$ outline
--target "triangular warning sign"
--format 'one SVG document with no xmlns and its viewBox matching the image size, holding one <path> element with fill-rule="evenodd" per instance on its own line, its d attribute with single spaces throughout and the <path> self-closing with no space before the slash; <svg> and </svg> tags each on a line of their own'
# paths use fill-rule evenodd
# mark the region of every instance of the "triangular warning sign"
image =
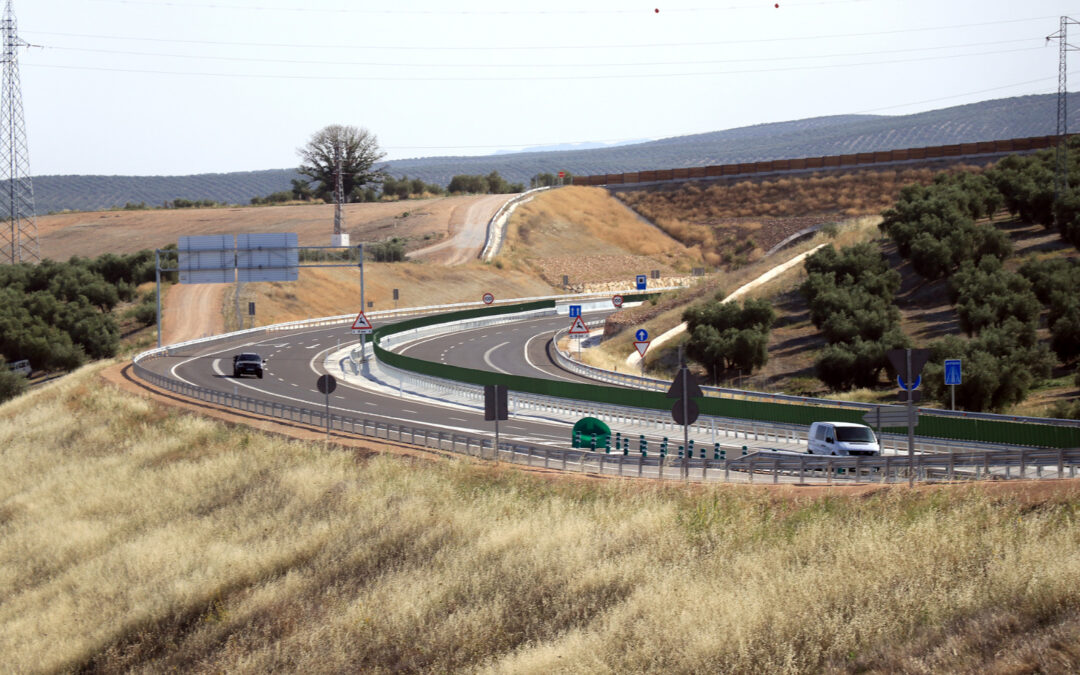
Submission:
<svg viewBox="0 0 1080 675">
<path fill-rule="evenodd" d="M 373 327 L 362 310 L 358 315 L 351 328 L 354 333 L 369 333 L 373 331 Z"/>
<path fill-rule="evenodd" d="M 588 335 L 590 331 L 589 330 L 580 316 L 575 318 L 575 319 L 571 327 L 568 331 L 570 335 Z"/>
<path fill-rule="evenodd" d="M 634 344 L 639 354 L 639 356 L 643 358 L 646 351 L 649 345 L 649 341 L 635 341 Z"/>
</svg>

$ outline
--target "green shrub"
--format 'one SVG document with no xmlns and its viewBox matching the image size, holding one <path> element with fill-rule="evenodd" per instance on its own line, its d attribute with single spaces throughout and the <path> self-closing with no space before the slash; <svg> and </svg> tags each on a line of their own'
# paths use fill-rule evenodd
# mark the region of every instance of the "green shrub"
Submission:
<svg viewBox="0 0 1080 675">
<path fill-rule="evenodd" d="M 27 378 L 20 373 L 10 370 L 8 364 L 3 357 L 0 357 L 0 403 L 16 397 L 22 394 L 25 390 L 27 386 Z"/>
</svg>

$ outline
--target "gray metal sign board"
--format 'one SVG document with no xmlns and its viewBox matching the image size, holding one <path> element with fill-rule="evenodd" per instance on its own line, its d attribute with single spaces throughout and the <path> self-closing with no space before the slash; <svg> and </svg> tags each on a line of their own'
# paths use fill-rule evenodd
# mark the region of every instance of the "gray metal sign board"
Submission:
<svg viewBox="0 0 1080 675">
<path fill-rule="evenodd" d="M 267 233 L 263 234 L 237 234 L 236 255 L 238 280 L 242 282 L 273 281 L 294 281 L 298 279 L 299 256 L 297 233 Z"/>
<path fill-rule="evenodd" d="M 180 236 L 178 243 L 178 259 L 179 281 L 183 284 L 222 283 L 232 283 L 235 279 L 235 243 L 232 235 Z"/>
<path fill-rule="evenodd" d="M 865 423 L 871 426 L 880 427 L 907 427 L 908 420 L 906 407 L 900 406 L 889 406 L 874 409 L 865 413 L 862 418 Z M 914 409 L 913 414 L 914 421 L 917 423 L 918 417 L 918 411 Z"/>
</svg>

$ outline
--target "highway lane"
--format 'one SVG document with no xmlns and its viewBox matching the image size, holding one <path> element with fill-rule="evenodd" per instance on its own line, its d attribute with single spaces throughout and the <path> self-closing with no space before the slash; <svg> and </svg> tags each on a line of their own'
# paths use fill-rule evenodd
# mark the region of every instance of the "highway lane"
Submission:
<svg viewBox="0 0 1080 675">
<path fill-rule="evenodd" d="M 507 374 L 596 384 L 594 380 L 569 372 L 558 366 L 555 360 L 552 339 L 555 333 L 570 326 L 571 320 L 564 316 L 547 316 L 501 325 L 467 329 L 411 342 L 394 351 L 424 360 Z M 599 319 L 611 312 L 588 314 L 587 319 Z"/>
<path fill-rule="evenodd" d="M 325 396 L 316 390 L 316 380 L 322 371 L 321 364 L 327 353 L 358 341 L 345 325 L 276 333 L 270 336 L 242 337 L 191 351 L 182 355 L 158 358 L 145 363 L 152 370 L 198 386 L 255 397 L 285 405 L 318 408 L 325 406 Z M 483 420 L 483 411 L 401 397 L 391 393 L 375 392 L 350 386 L 343 382 L 330 397 L 330 407 L 334 414 L 355 415 L 394 424 L 494 437 L 493 424 Z M 501 436 L 508 440 L 564 447 L 569 447 L 570 425 L 563 421 L 538 421 L 526 419 L 512 419 L 500 425 Z M 267 360 L 262 379 L 250 377 L 231 378 L 232 355 L 243 351 L 256 351 Z"/>
<path fill-rule="evenodd" d="M 185 350 L 183 354 L 153 359 L 143 364 L 155 371 L 198 386 L 245 395 L 281 405 L 323 409 L 326 397 L 315 389 L 327 355 L 359 342 L 345 324 L 239 337 Z M 553 332 L 570 326 L 566 316 L 553 316 L 525 320 L 521 323 L 473 329 L 424 339 L 401 346 L 409 355 L 438 361 L 446 351 L 446 359 L 455 365 L 541 377 L 592 382 L 561 370 L 549 355 Z M 402 397 L 390 387 L 376 389 L 350 384 L 339 377 L 339 386 L 329 399 L 332 413 L 403 426 L 493 438 L 494 424 L 483 420 L 483 410 L 433 398 Z M 544 419 L 542 414 L 530 411 L 526 419 L 511 413 L 511 419 L 499 425 L 503 440 L 562 448 L 569 448 L 572 419 Z M 239 379 L 231 377 L 232 356 L 242 351 L 256 351 L 267 360 L 262 379 L 247 377 Z M 654 450 L 668 431 L 650 429 L 644 434 Z M 641 427 L 616 428 L 632 439 L 642 432 Z M 757 446 L 755 441 L 739 441 Z M 340 375 L 333 366 L 330 373 Z"/>
</svg>

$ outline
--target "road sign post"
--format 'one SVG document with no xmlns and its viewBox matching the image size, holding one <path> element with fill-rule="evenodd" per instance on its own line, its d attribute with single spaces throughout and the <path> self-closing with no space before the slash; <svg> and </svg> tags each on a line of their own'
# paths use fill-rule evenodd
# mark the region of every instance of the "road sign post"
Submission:
<svg viewBox="0 0 1080 675">
<path fill-rule="evenodd" d="M 955 386 L 962 383 L 961 359 L 946 359 L 944 362 L 944 368 L 945 384 L 950 386 L 951 408 L 955 412 Z"/>
<path fill-rule="evenodd" d="M 578 351 L 579 359 L 580 361 L 581 347 L 581 342 L 588 336 L 590 332 L 580 315 L 574 317 L 574 321 L 567 333 L 578 341 Z"/>
<path fill-rule="evenodd" d="M 360 278 L 360 291 L 361 309 L 360 316 L 363 316 L 364 302 L 364 276 L 363 255 L 362 244 L 357 244 L 358 254 L 358 262 Z M 360 331 L 360 343 L 361 361 L 366 363 L 366 358 L 365 337 L 366 333 Z M 365 322 L 367 321 L 365 317 Z"/>
<path fill-rule="evenodd" d="M 508 389 L 506 385 L 485 385 L 485 421 L 495 421 L 495 435 L 494 458 L 497 465 L 499 459 L 498 455 L 499 447 L 499 420 L 508 420 Z"/>
<path fill-rule="evenodd" d="M 907 407 L 909 488 L 914 486 L 914 429 L 916 422 L 914 407 L 914 402 L 916 398 L 916 391 L 921 381 L 920 373 L 930 355 L 930 351 L 926 349 L 912 349 L 908 348 L 889 350 L 886 354 L 898 375 L 899 384 L 905 389 L 902 393 Z"/>
<path fill-rule="evenodd" d="M 648 331 L 644 329 L 638 329 L 635 334 L 635 347 L 639 353 L 641 368 L 641 375 L 643 379 L 646 376 L 645 367 L 645 354 L 650 344 Z"/>
<path fill-rule="evenodd" d="M 683 448 L 689 449 L 688 427 L 695 422 L 699 415 L 698 405 L 690 399 L 703 397 L 703 393 L 695 378 L 689 371 L 684 359 L 682 345 L 679 349 L 680 369 L 666 396 L 670 398 L 680 399 L 673 406 L 672 413 L 674 421 L 684 427 L 684 441 Z M 688 479 L 689 475 L 688 453 L 684 453 L 682 460 L 682 473 L 684 479 Z"/>
<path fill-rule="evenodd" d="M 336 388 L 336 380 L 331 374 L 324 374 L 318 378 L 316 385 L 319 392 L 325 394 L 326 441 L 329 442 L 330 436 L 330 426 L 331 428 L 329 401 L 329 396 Z"/>
</svg>

